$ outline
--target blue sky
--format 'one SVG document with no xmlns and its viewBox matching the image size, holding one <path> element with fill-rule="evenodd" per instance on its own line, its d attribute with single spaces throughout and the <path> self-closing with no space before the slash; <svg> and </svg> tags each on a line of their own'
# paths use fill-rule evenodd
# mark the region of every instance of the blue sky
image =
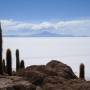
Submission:
<svg viewBox="0 0 90 90">
<path fill-rule="evenodd" d="M 0 19 L 12 19 L 10 18 L 17 20 L 23 20 L 27 21 L 30 20 L 34 21 L 32 20 L 36 21 L 39 20 L 37 21 L 42 20 L 56 20 L 61 19 L 59 20 L 64 19 L 70 19 L 85 18 L 89 18 L 90 16 L 90 0 L 0 0 Z"/>
<path fill-rule="evenodd" d="M 44 25 L 49 26 L 51 24 L 55 24 L 56 26 L 58 25 L 56 24 L 61 22 L 60 26 L 62 23 L 63 22 L 67 23 L 76 22 L 78 21 L 80 23 L 80 27 L 77 29 L 81 29 L 81 26 L 83 26 L 82 21 L 85 23 L 87 22 L 88 24 L 88 26 L 86 25 L 82 28 L 86 28 L 84 29 L 87 31 L 81 30 L 77 31 L 78 32 L 87 33 L 85 32 L 90 33 L 89 29 L 90 29 L 89 27 L 90 23 L 89 24 L 90 16 L 90 0 L 0 0 L 0 20 L 2 21 L 4 30 L 5 30 L 4 33 L 9 32 L 10 34 L 11 30 L 9 29 L 13 29 L 17 28 L 14 26 L 17 24 L 22 24 L 22 21 L 25 26 L 25 27 L 22 27 L 25 29 L 27 22 L 29 24 L 31 24 L 26 26 L 32 27 L 33 27 L 32 24 L 35 26 L 36 25 L 40 25 L 41 23 L 41 27 L 43 22 L 44 24 Z M 55 28 L 54 28 L 50 27 L 52 28 L 40 28 L 40 30 L 44 30 L 46 29 L 50 31 L 52 29 L 54 29 L 51 31 L 55 32 Z M 65 28 L 68 30 L 65 30 L 64 28 L 63 33 L 64 31 L 70 33 L 70 30 L 72 35 L 72 33 L 71 29 L 69 28 L 70 29 Z M 12 23 L 15 28 L 10 27 L 13 25 L 9 25 Z M 76 27 L 76 29 L 78 24 L 78 23 L 75 23 Z M 29 29 L 30 29 L 30 33 L 31 31 L 31 29 L 34 30 L 31 28 L 26 28 Z M 10 28 L 8 29 L 6 31 L 6 28 Z M 58 28 L 61 30 L 63 28 Z M 71 28 L 74 29 L 75 27 Z M 23 31 L 18 30 L 21 32 Z M 73 32 L 74 34 L 76 31 Z M 15 31 L 14 29 L 13 33 Z M 58 32 L 60 33 L 62 31 Z M 18 28 L 21 29 L 22 29 L 22 28 Z M 46 26 L 42 26 L 44 27 Z M 88 19 L 88 22 L 87 21 Z M 49 25 L 46 25 L 47 24 Z M 6 27 L 7 26 L 9 27 Z M 57 33 L 57 30 L 56 31 Z"/>
</svg>

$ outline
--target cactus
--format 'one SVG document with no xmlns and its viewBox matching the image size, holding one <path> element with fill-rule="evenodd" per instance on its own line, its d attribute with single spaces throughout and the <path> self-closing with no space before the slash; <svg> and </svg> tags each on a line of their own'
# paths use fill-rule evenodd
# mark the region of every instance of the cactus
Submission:
<svg viewBox="0 0 90 90">
<path fill-rule="evenodd" d="M 7 67 L 7 71 L 8 75 L 10 75 L 11 77 L 12 73 L 12 61 L 11 50 L 9 49 L 7 49 L 6 55 Z"/>
<path fill-rule="evenodd" d="M 2 61 L 2 34 L 1 23 L 0 24 L 0 74 L 3 74 Z"/>
<path fill-rule="evenodd" d="M 3 58 L 3 71 L 5 74 L 6 71 L 5 60 Z"/>
<path fill-rule="evenodd" d="M 85 67 L 83 63 L 80 64 L 80 69 L 79 78 L 85 80 Z"/>
<path fill-rule="evenodd" d="M 20 68 L 20 64 L 19 55 L 19 50 L 17 48 L 16 53 L 16 71 L 18 72 Z"/>
<path fill-rule="evenodd" d="M 20 69 L 24 69 L 25 68 L 24 61 L 25 60 L 21 60 L 20 67 Z"/>
</svg>

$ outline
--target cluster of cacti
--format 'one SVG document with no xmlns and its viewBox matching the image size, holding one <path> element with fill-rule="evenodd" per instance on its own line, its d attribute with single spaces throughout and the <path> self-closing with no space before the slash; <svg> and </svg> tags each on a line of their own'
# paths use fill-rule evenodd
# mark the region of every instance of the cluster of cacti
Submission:
<svg viewBox="0 0 90 90">
<path fill-rule="evenodd" d="M 2 35 L 1 22 L 0 25 L 0 74 L 4 75 L 2 74 L 6 73 L 11 76 L 12 74 L 12 59 L 11 50 L 9 49 L 7 49 L 6 54 L 6 63 L 4 58 L 2 61 Z M 16 49 L 16 69 L 17 73 L 20 69 L 24 69 L 25 65 L 24 67 L 24 61 L 22 59 L 20 63 L 19 55 L 19 51 L 20 50 Z"/>
<path fill-rule="evenodd" d="M 5 64 L 5 60 L 3 58 L 2 64 L 3 72 L 6 73 L 11 76 L 12 74 L 12 59 L 11 50 L 9 49 L 7 49 L 6 54 L 6 66 Z M 16 49 L 16 72 L 18 72 L 23 69 L 25 68 L 24 61 L 25 60 L 21 60 L 21 61 L 20 63 L 19 56 L 19 51 L 20 50 Z"/>
<path fill-rule="evenodd" d="M 16 51 L 16 70 L 17 72 L 21 70 L 19 69 L 24 69 L 25 68 L 24 64 L 24 60 L 20 60 L 22 61 L 20 62 L 19 54 L 19 50 L 17 48 Z"/>
<path fill-rule="evenodd" d="M 83 63 L 80 64 L 80 69 L 79 78 L 85 80 L 85 67 Z"/>
<path fill-rule="evenodd" d="M 12 71 L 11 62 L 11 54 L 10 50 L 7 50 L 6 61 L 7 59 L 7 66 L 5 66 L 5 62 L 4 58 L 2 62 L 2 35 L 1 22 L 0 24 L 0 74 L 4 74 L 2 73 L 6 72 L 10 75 L 12 75 Z M 7 67 L 7 71 L 6 69 Z"/>
</svg>

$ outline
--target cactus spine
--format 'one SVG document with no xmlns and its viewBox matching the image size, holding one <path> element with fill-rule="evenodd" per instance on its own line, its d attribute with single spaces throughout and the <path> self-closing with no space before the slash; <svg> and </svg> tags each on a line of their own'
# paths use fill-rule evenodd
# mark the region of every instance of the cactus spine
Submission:
<svg viewBox="0 0 90 90">
<path fill-rule="evenodd" d="M 80 69 L 79 78 L 85 80 L 85 67 L 83 63 L 80 64 Z"/>
<path fill-rule="evenodd" d="M 16 53 L 16 71 L 19 71 L 20 67 L 20 63 L 19 56 L 19 50 L 17 48 Z"/>
<path fill-rule="evenodd" d="M 2 63 L 2 34 L 1 23 L 0 24 L 0 74 L 3 74 L 3 70 Z"/>
<path fill-rule="evenodd" d="M 7 71 L 8 75 L 10 75 L 11 77 L 12 73 L 12 61 L 11 50 L 9 49 L 7 49 L 6 55 L 7 67 Z"/>
<path fill-rule="evenodd" d="M 21 60 L 20 67 L 20 69 L 24 69 L 25 68 L 24 61 L 25 60 Z"/>
</svg>

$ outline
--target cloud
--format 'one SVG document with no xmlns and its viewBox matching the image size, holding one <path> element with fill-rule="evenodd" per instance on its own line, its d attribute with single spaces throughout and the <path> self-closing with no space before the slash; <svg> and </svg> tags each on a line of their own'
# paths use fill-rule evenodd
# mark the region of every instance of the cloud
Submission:
<svg viewBox="0 0 90 90">
<path fill-rule="evenodd" d="M 30 31 L 29 30 L 36 31 L 40 30 L 38 31 L 42 30 L 40 31 L 47 30 L 50 32 L 54 31 L 56 33 L 65 33 L 76 34 L 80 34 L 78 35 L 83 34 L 83 35 L 86 34 L 84 35 L 89 34 L 90 36 L 90 20 L 88 19 L 78 20 L 74 20 L 60 21 L 56 22 L 44 21 L 40 23 L 25 22 L 21 21 L 16 21 L 11 19 L 9 20 L 1 20 L 2 24 L 3 32 L 5 33 L 9 32 L 8 33 L 12 31 L 13 32 L 18 31 L 16 32 L 21 32 L 22 30 L 26 30 Z"/>
</svg>

